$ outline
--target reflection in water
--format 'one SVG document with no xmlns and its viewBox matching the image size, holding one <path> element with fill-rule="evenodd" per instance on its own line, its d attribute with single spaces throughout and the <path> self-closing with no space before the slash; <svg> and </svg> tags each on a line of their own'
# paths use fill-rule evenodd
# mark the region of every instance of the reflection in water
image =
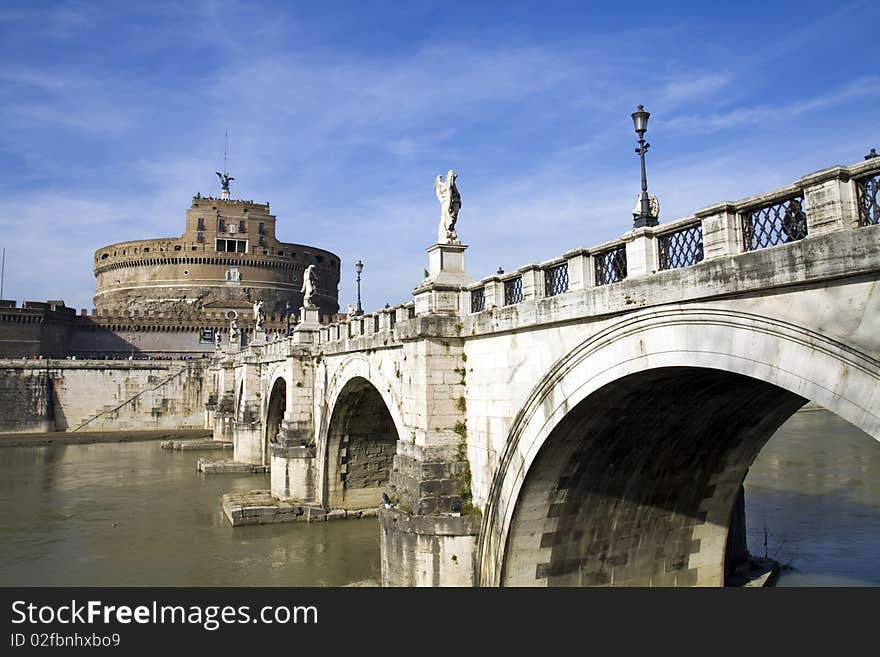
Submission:
<svg viewBox="0 0 880 657">
<path fill-rule="evenodd" d="M 379 580 L 379 533 L 376 519 L 231 528 L 222 516 L 219 505 L 221 493 L 268 487 L 268 475 L 234 475 L 207 477 L 194 471 L 199 453 L 161 450 L 158 442 L 145 442 L 37 447 L 4 448 L 0 453 L 0 496 L 4 511 L 0 518 L 0 585 L 67 586 L 215 586 L 338 586 L 360 580 Z"/>
<path fill-rule="evenodd" d="M 778 586 L 833 586 L 880 585 L 880 486 L 880 443 L 824 409 L 796 413 L 766 445 L 751 468 L 745 483 L 747 520 L 750 553 L 761 556 L 766 553 L 785 566 L 779 579 Z"/>
<path fill-rule="evenodd" d="M 194 472 L 199 453 L 162 451 L 156 442 L 8 448 L 0 450 L 0 585 L 121 586 L 144 585 L 179 586 L 229 585 L 338 586 L 357 581 L 379 579 L 379 530 L 375 519 L 230 528 L 222 516 L 219 505 L 221 493 L 268 487 L 268 476 L 234 475 L 207 477 Z M 797 413 L 762 450 L 746 481 L 746 501 L 751 553 L 763 556 L 766 527 L 767 554 L 792 567 L 783 571 L 778 585 L 880 585 L 880 444 L 827 411 Z"/>
</svg>

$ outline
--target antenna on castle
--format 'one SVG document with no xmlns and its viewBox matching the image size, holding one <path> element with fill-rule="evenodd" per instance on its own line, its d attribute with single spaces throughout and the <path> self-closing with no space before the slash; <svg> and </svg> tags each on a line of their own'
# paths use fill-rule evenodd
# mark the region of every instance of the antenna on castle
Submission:
<svg viewBox="0 0 880 657">
<path fill-rule="evenodd" d="M 228 174 L 228 154 L 228 129 L 225 133 L 224 145 L 223 168 L 223 172 L 216 172 L 221 182 L 221 187 L 222 191 L 221 196 L 222 200 L 230 200 L 230 191 L 229 184 L 234 178 Z"/>
</svg>

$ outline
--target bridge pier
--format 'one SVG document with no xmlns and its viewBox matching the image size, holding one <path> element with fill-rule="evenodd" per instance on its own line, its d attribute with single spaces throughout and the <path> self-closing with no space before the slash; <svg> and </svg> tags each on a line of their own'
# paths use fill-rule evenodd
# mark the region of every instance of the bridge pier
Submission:
<svg viewBox="0 0 880 657">
<path fill-rule="evenodd" d="M 314 446 L 273 444 L 270 448 L 271 468 L 271 492 L 274 497 L 286 501 L 297 501 L 307 503 L 316 503 L 316 463 Z"/>
<path fill-rule="evenodd" d="M 264 445 L 264 426 L 261 405 L 261 365 L 257 356 L 245 351 L 242 365 L 239 369 L 239 376 L 233 430 L 234 461 L 264 466 L 267 462 Z"/>
</svg>

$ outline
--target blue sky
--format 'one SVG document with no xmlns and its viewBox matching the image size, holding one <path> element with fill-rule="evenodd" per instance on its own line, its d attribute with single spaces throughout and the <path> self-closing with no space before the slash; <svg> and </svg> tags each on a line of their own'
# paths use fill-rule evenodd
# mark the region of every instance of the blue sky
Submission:
<svg viewBox="0 0 880 657">
<path fill-rule="evenodd" d="M 630 227 L 640 178 L 630 113 L 642 102 L 651 113 L 647 178 L 668 222 L 720 200 L 734 200 L 783 185 L 819 168 L 860 161 L 870 147 L 880 147 L 880 44 L 876 36 L 880 7 L 877 2 L 711 3 L 465 2 L 18 2 L 0 1 L 0 242 L 6 249 L 5 298 L 35 300 L 62 298 L 71 306 L 92 308 L 92 251 L 114 241 L 180 235 L 192 195 L 218 193 L 216 175 L 227 129 L 234 196 L 272 203 L 280 239 L 328 248 L 343 258 L 340 306 L 355 302 L 354 263 L 362 258 L 364 309 L 406 301 L 428 262 L 424 249 L 434 241 L 440 211 L 432 184 L 436 175 L 456 168 L 462 204 L 457 230 L 467 245 L 467 270 L 474 279 L 618 237 Z"/>
</svg>

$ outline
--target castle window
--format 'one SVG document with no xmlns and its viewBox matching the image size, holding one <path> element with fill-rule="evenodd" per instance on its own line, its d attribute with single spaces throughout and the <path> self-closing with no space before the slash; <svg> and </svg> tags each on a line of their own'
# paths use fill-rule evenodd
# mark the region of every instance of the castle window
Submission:
<svg viewBox="0 0 880 657">
<path fill-rule="evenodd" d="M 218 231 L 221 232 L 226 232 L 226 227 L 225 220 L 223 219 L 219 219 L 218 222 Z"/>
<path fill-rule="evenodd" d="M 240 220 L 239 223 L 239 232 L 243 232 L 242 233 L 246 231 L 245 221 L 244 220 Z"/>
<path fill-rule="evenodd" d="M 264 237 L 265 237 L 263 233 L 259 234 L 259 239 L 258 241 L 259 245 L 264 245 L 265 242 Z"/>
<path fill-rule="evenodd" d="M 202 243 L 204 242 L 204 233 L 200 230 L 197 234 L 197 242 Z M 193 250 L 195 250 L 195 247 L 193 247 Z"/>
<path fill-rule="evenodd" d="M 150 252 L 150 247 L 144 247 L 143 250 L 144 253 L 146 253 Z"/>
<path fill-rule="evenodd" d="M 261 236 L 265 234 L 265 226 L 263 222 L 260 222 L 258 226 L 258 232 Z"/>
<path fill-rule="evenodd" d="M 191 248 L 192 251 L 196 251 L 197 249 L 197 248 L 194 244 Z M 203 241 L 203 239 L 198 240 L 201 241 Z"/>
<path fill-rule="evenodd" d="M 174 251 L 180 251 L 182 247 L 179 245 L 175 245 L 174 247 Z"/>
<path fill-rule="evenodd" d="M 216 242 L 216 251 L 219 252 L 224 252 L 226 249 L 226 240 L 222 239 L 217 239 Z"/>
<path fill-rule="evenodd" d="M 204 226 L 205 226 L 204 222 L 204 218 L 198 218 L 197 221 L 197 230 L 202 231 L 204 230 Z"/>
</svg>

